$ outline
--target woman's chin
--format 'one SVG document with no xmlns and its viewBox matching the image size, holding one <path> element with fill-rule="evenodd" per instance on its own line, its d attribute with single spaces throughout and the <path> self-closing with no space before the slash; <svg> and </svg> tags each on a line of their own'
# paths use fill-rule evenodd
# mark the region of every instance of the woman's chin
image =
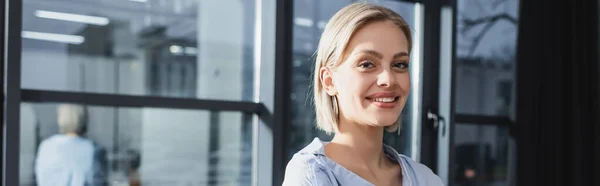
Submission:
<svg viewBox="0 0 600 186">
<path fill-rule="evenodd" d="M 390 126 L 394 124 L 400 118 L 400 114 L 398 113 L 379 113 L 375 114 L 370 117 L 372 122 L 378 126 Z"/>
<path fill-rule="evenodd" d="M 383 119 L 377 119 L 373 122 L 372 123 L 373 126 L 382 127 L 388 127 L 393 125 L 397 122 L 398 118 L 390 119 L 385 119 L 381 118 Z"/>
</svg>

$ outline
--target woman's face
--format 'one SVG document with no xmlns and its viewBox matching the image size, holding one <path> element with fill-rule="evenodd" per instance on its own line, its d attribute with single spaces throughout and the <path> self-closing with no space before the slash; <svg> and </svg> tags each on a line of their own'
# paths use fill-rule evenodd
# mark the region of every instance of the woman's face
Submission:
<svg viewBox="0 0 600 186">
<path fill-rule="evenodd" d="M 392 125 L 397 121 L 406 101 L 410 87 L 408 42 L 405 35 L 401 29 L 390 21 L 380 21 L 368 24 L 354 34 L 348 44 L 343 56 L 341 64 L 332 69 L 324 67 L 320 69 L 323 84 L 329 95 L 337 96 L 340 115 L 340 119 L 366 125 L 383 127 Z"/>
</svg>

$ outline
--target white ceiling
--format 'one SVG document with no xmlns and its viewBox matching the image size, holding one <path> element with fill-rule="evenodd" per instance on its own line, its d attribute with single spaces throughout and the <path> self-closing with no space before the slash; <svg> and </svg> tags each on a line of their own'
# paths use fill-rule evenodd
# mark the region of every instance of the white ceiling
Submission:
<svg viewBox="0 0 600 186">
<path fill-rule="evenodd" d="M 167 35 L 171 37 L 191 37 L 190 40 L 196 37 L 195 31 L 196 27 L 190 25 L 196 25 L 197 0 L 147 0 L 147 2 L 138 2 L 130 0 L 23 0 L 23 30 L 28 31 L 43 32 L 63 34 L 73 34 L 87 25 L 83 23 L 72 22 L 35 17 L 35 10 L 40 10 L 67 13 L 105 17 L 110 19 L 111 23 L 124 23 L 130 27 L 132 33 L 137 33 L 143 28 L 154 25 L 160 25 L 167 26 L 169 31 Z"/>
</svg>

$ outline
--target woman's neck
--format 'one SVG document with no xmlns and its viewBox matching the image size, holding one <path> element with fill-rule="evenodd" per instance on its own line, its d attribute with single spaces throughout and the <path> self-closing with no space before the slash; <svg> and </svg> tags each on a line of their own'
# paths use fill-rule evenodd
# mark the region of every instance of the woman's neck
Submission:
<svg viewBox="0 0 600 186">
<path fill-rule="evenodd" d="M 72 137 L 77 137 L 80 136 L 76 133 L 65 133 L 64 135 Z"/>
<path fill-rule="evenodd" d="M 384 167 L 386 162 L 385 155 L 383 151 L 383 135 L 384 131 L 382 127 L 377 127 L 358 124 L 341 120 L 339 124 L 339 131 L 334 137 L 330 144 L 333 144 L 330 149 L 337 153 L 350 154 L 354 156 L 346 156 L 352 159 L 351 161 L 355 162 L 360 166 L 371 170 Z"/>
</svg>

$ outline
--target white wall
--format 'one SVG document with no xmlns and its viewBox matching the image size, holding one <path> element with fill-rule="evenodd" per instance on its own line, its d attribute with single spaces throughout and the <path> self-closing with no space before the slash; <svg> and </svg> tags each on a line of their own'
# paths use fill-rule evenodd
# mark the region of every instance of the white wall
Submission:
<svg viewBox="0 0 600 186">
<path fill-rule="evenodd" d="M 22 54 L 22 63 L 21 82 L 22 88 L 27 89 L 63 90 L 67 88 L 67 81 L 66 83 L 67 76 L 68 54 L 53 51 L 29 49 L 23 49 Z"/>
</svg>

